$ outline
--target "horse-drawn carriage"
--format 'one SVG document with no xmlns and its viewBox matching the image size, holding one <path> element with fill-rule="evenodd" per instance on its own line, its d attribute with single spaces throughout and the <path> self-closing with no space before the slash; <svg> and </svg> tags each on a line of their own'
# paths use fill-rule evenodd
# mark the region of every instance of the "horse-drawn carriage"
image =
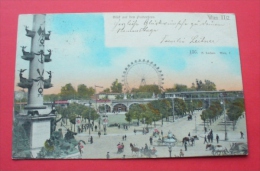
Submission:
<svg viewBox="0 0 260 171">
<path fill-rule="evenodd" d="M 230 149 L 229 151 L 231 155 L 244 155 L 248 154 L 248 145 L 246 143 L 240 142 L 242 143 L 238 142 L 236 143 L 232 143 L 232 145 L 230 145 Z"/>
<path fill-rule="evenodd" d="M 154 156 L 157 157 L 156 153 L 157 151 L 154 147 L 153 149 L 147 148 L 143 148 L 139 151 L 141 152 L 141 156 L 144 156 L 142 155 L 150 157 Z"/>
<path fill-rule="evenodd" d="M 154 129 L 153 136 L 156 137 L 160 135 L 160 133 L 158 129 Z"/>
<path fill-rule="evenodd" d="M 119 144 L 117 145 L 118 151 L 117 152 L 118 154 L 123 152 L 124 150 L 124 145 L 123 144 Z"/>
<path fill-rule="evenodd" d="M 169 131 L 167 136 L 160 138 L 157 140 L 157 144 L 158 146 L 161 145 L 170 145 L 175 146 L 176 141 L 177 143 L 177 138 Z"/>
<path fill-rule="evenodd" d="M 156 153 L 157 151 L 154 146 L 152 149 L 150 147 L 149 149 L 146 143 L 144 149 L 143 147 L 141 148 L 136 147 L 134 144 L 130 143 L 130 147 L 132 151 L 132 155 L 134 153 L 136 155 L 140 157 L 141 155 L 141 157 L 144 156 L 150 157 L 154 156 L 157 157 L 157 154 Z"/>
</svg>

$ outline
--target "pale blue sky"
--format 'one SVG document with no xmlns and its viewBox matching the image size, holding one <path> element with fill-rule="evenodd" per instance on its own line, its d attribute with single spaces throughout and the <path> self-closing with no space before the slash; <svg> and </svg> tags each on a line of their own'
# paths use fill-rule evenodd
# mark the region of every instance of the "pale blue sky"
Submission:
<svg viewBox="0 0 260 171">
<path fill-rule="evenodd" d="M 175 83 L 185 84 L 189 86 L 194 82 L 196 78 L 203 80 L 207 79 L 216 83 L 218 89 L 235 90 L 242 90 L 242 84 L 239 54 L 237 47 L 151 47 L 147 48 L 125 47 L 107 48 L 104 43 L 105 38 L 104 31 L 104 19 L 103 14 L 57 14 L 46 16 L 46 31 L 51 30 L 50 40 L 45 42 L 45 50 L 47 54 L 47 49 L 53 49 L 52 62 L 45 64 L 45 71 L 53 70 L 53 80 L 54 87 L 45 91 L 46 94 L 59 92 L 60 87 L 68 83 L 72 83 L 75 87 L 79 84 L 85 84 L 88 86 L 100 85 L 106 88 L 110 86 L 113 81 L 117 78 L 121 80 L 124 69 L 128 64 L 138 59 L 144 59 L 155 62 L 161 69 L 165 79 L 165 83 L 164 88 L 172 87 Z M 29 67 L 29 62 L 21 59 L 21 50 L 20 46 L 27 46 L 26 50 L 28 51 L 30 46 L 30 38 L 25 36 L 24 25 L 28 25 L 32 29 L 32 15 L 24 15 L 19 17 L 17 48 L 17 53 L 16 84 L 19 73 L 17 70 Z M 189 52 L 191 49 L 196 50 L 200 53 L 196 55 L 190 55 Z M 216 52 L 216 54 L 210 55 L 201 54 L 201 52 Z M 24 77 L 28 77 L 28 71 L 25 71 Z M 228 53 L 221 56 L 220 51 Z"/>
</svg>

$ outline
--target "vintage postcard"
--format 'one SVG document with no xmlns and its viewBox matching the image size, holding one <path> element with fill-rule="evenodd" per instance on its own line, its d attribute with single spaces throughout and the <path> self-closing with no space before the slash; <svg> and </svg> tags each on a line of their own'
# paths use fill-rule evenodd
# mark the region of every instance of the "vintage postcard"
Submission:
<svg viewBox="0 0 260 171">
<path fill-rule="evenodd" d="M 110 159 L 153 158 L 248 155 L 246 119 L 235 14 L 203 13 L 139 13 L 96 13 L 74 14 L 42 14 L 20 15 L 18 26 L 14 98 L 12 159 Z"/>
</svg>

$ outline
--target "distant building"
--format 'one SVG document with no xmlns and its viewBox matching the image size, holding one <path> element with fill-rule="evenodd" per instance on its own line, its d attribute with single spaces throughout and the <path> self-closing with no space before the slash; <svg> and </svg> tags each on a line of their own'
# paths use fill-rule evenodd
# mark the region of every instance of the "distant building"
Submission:
<svg viewBox="0 0 260 171">
<path fill-rule="evenodd" d="M 97 100 L 95 99 L 99 100 L 104 99 L 115 100 L 116 99 L 116 95 L 117 96 L 123 95 L 120 93 L 101 93 L 97 94 L 96 96 L 93 97 L 97 97 L 96 98 L 92 100 Z"/>
</svg>

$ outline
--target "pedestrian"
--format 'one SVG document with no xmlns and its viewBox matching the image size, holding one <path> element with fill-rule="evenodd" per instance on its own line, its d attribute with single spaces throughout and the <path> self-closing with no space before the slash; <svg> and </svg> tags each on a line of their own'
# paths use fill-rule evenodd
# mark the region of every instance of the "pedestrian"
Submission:
<svg viewBox="0 0 260 171">
<path fill-rule="evenodd" d="M 146 143 L 145 146 L 144 151 L 148 151 L 148 145 Z"/>
<path fill-rule="evenodd" d="M 207 129 L 208 128 L 204 127 L 205 134 L 207 131 Z"/>
<path fill-rule="evenodd" d="M 110 157 L 109 152 L 108 151 L 106 156 L 108 160 Z"/>
<path fill-rule="evenodd" d="M 125 138 L 125 142 L 127 137 L 125 134 L 124 140 Z"/>
<path fill-rule="evenodd" d="M 244 139 L 243 135 L 244 135 L 242 131 L 240 131 L 241 137 L 240 139 Z"/>
<path fill-rule="evenodd" d="M 150 145 L 152 145 L 152 142 L 153 140 L 151 135 L 150 140 Z"/>
<path fill-rule="evenodd" d="M 210 142 L 210 134 L 207 135 L 208 142 Z"/>
<path fill-rule="evenodd" d="M 82 155 L 83 151 L 82 147 L 83 149 L 83 147 L 80 143 L 79 141 L 78 145 L 78 149 L 80 153 L 80 157 Z"/>
<path fill-rule="evenodd" d="M 134 128 L 134 132 L 136 136 L 136 130 Z"/>
<path fill-rule="evenodd" d="M 91 135 L 90 139 L 90 143 L 93 144 L 93 137 Z"/>
<path fill-rule="evenodd" d="M 98 133 L 99 138 L 100 138 L 101 132 L 99 130 Z"/>
<path fill-rule="evenodd" d="M 208 143 L 207 140 L 207 138 L 205 134 L 204 141 L 204 145 L 206 141 L 207 144 Z"/>
<path fill-rule="evenodd" d="M 184 154 L 181 148 L 180 150 L 180 157 L 184 157 Z"/>
<path fill-rule="evenodd" d="M 122 136 L 122 140 L 124 141 L 124 136 Z"/>
<path fill-rule="evenodd" d="M 190 131 L 188 134 L 189 138 L 190 136 Z"/>
<path fill-rule="evenodd" d="M 211 128 L 210 133 L 211 134 L 213 134 L 213 130 Z"/>
<path fill-rule="evenodd" d="M 187 151 L 187 141 L 184 142 L 185 151 Z"/>
<path fill-rule="evenodd" d="M 97 131 L 97 125 L 95 125 L 95 131 Z"/>
<path fill-rule="evenodd" d="M 163 131 L 161 129 L 161 136 L 163 136 Z"/>
<path fill-rule="evenodd" d="M 217 144 L 219 142 L 219 138 L 218 134 L 216 134 L 216 138 Z"/>
</svg>

